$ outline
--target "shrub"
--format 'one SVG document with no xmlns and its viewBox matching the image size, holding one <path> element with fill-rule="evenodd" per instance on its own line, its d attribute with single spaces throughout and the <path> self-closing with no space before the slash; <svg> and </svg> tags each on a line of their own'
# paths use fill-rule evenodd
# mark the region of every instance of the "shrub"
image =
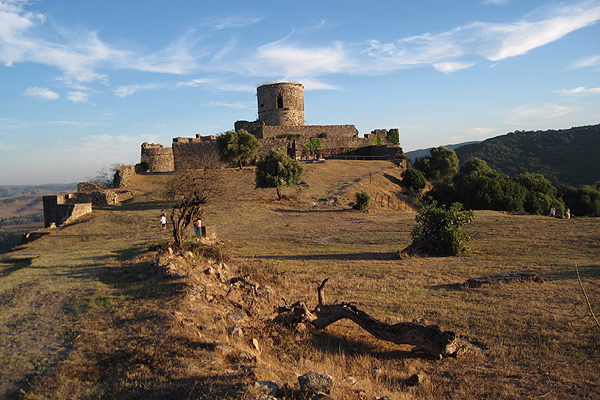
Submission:
<svg viewBox="0 0 600 400">
<path fill-rule="evenodd" d="M 399 130 L 397 129 L 390 129 L 387 134 L 387 140 L 394 144 L 398 145 L 400 143 L 400 139 Z"/>
<path fill-rule="evenodd" d="M 301 163 L 293 159 L 288 156 L 286 148 L 276 148 L 271 150 L 264 160 L 259 161 L 256 166 L 255 178 L 256 184 L 256 188 L 276 188 L 278 197 L 281 201 L 283 197 L 280 191 L 280 187 L 295 185 L 299 183 L 304 171 Z"/>
<path fill-rule="evenodd" d="M 370 198 L 371 198 L 365 191 L 361 191 L 356 193 L 356 203 L 354 207 L 355 209 L 362 210 L 368 210 L 369 208 Z"/>
<path fill-rule="evenodd" d="M 461 203 L 454 203 L 448 207 L 439 205 L 434 201 L 429 204 L 420 204 L 416 218 L 417 226 L 412 230 L 411 234 L 413 241 L 411 245 L 402 251 L 403 253 L 416 254 L 455 255 L 472 251 L 468 246 L 471 236 L 467 233 L 462 231 L 463 225 L 474 220 L 474 214 L 472 210 L 465 211 Z"/>
<path fill-rule="evenodd" d="M 328 137 L 328 136 L 327 132 L 322 132 L 318 134 L 317 137 L 320 138 L 324 139 Z"/>
<path fill-rule="evenodd" d="M 422 173 L 417 170 L 409 169 L 405 171 L 403 177 L 402 182 L 404 186 L 414 191 L 418 191 L 419 192 L 423 190 L 426 186 L 426 180 Z"/>
<path fill-rule="evenodd" d="M 378 146 L 383 144 L 381 137 L 380 137 L 376 135 L 375 137 L 374 135 L 373 141 L 375 145 L 379 145 Z"/>
</svg>

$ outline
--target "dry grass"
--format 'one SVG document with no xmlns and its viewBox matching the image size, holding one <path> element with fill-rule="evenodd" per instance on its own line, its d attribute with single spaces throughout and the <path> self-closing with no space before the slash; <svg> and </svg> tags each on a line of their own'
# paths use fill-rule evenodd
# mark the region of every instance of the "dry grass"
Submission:
<svg viewBox="0 0 600 400">
<path fill-rule="evenodd" d="M 395 259 L 394 254 L 409 243 L 415 215 L 405 203 L 397 169 L 387 162 L 329 162 L 308 164 L 304 184 L 283 190 L 292 200 L 277 202 L 274 190 L 254 190 L 252 169 L 220 171 L 226 180 L 224 194 L 212 205 L 203 221 L 217 227 L 222 244 L 217 248 L 252 278 L 276 290 L 269 299 L 237 289 L 227 297 L 227 289 L 200 272 L 211 262 L 200 257 L 181 279 L 166 279 L 153 266 L 154 253 L 146 253 L 148 245 L 167 238 L 157 228 L 157 210 L 165 206 L 157 195 L 168 176 L 141 176 L 132 186 L 141 194 L 126 205 L 98 210 L 82 222 L 58 230 L 10 255 L 11 260 L 1 261 L 0 298 L 3 304 L 2 359 L 0 365 L 4 389 L 25 388 L 24 398 L 258 398 L 251 386 L 255 380 L 274 380 L 285 388 L 279 398 L 303 398 L 297 391 L 297 376 L 312 370 L 330 373 L 336 380 L 335 399 L 354 399 L 388 395 L 395 399 L 428 399 L 432 398 L 491 399 L 539 398 L 550 399 L 599 398 L 600 376 L 596 367 L 600 358 L 600 332 L 591 319 L 574 270 L 576 264 L 597 315 L 600 298 L 600 220 L 587 218 L 564 220 L 483 211 L 476 213 L 476 220 L 466 228 L 473 234 L 473 254 L 464 257 Z M 372 315 L 389 323 L 418 320 L 437 324 L 466 338 L 471 344 L 464 355 L 439 361 L 401 346 L 376 340 L 351 322 L 340 321 L 323 331 L 288 329 L 268 322 L 274 305 L 301 300 L 316 305 L 316 283 L 328 276 L 327 301 L 351 301 Z M 449 285 L 475 277 L 507 271 L 534 271 L 546 278 L 544 283 L 519 283 L 453 291 Z M 244 339 L 232 340 L 214 318 L 225 318 L 236 309 L 229 300 L 250 307 L 256 318 L 243 320 Z M 348 205 L 362 189 L 378 199 L 370 212 L 352 211 Z M 416 373 L 427 379 L 417 387 L 405 386 L 406 379 Z M 260 340 L 260 353 L 247 344 L 250 337 Z M 20 378 L 27 375 L 36 383 L 30 388 Z"/>
</svg>

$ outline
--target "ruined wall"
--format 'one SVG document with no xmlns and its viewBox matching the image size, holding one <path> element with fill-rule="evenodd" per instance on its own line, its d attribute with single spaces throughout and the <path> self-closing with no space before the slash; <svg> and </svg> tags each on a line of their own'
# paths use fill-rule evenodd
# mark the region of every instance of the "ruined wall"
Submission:
<svg viewBox="0 0 600 400">
<path fill-rule="evenodd" d="M 65 194 L 63 195 L 55 195 L 43 196 L 44 220 L 45 227 L 47 228 L 53 225 L 58 226 L 70 223 L 82 216 L 92 212 L 92 203 L 79 203 L 75 202 L 77 197 L 73 194 Z"/>
<path fill-rule="evenodd" d="M 169 172 L 174 171 L 174 158 L 173 149 L 170 147 L 164 147 L 160 144 L 151 144 L 146 142 L 141 145 L 141 162 L 147 162 L 149 166 L 148 172 Z"/>
<path fill-rule="evenodd" d="M 276 126 L 300 126 L 304 125 L 304 108 L 303 85 L 295 83 L 277 83 L 264 85 L 257 87 L 258 114 L 258 120 L 263 122 L 267 125 Z"/>
<path fill-rule="evenodd" d="M 134 166 L 124 165 L 117 169 L 114 175 L 113 180 L 113 187 L 118 188 L 125 187 L 131 180 L 136 175 L 136 171 Z"/>
<path fill-rule="evenodd" d="M 211 136 L 203 137 L 198 135 L 194 138 L 190 138 L 180 137 L 174 138 L 172 146 L 174 159 L 174 167 L 175 171 L 183 171 L 192 169 L 224 167 L 228 165 L 220 161 L 215 136 Z"/>
</svg>

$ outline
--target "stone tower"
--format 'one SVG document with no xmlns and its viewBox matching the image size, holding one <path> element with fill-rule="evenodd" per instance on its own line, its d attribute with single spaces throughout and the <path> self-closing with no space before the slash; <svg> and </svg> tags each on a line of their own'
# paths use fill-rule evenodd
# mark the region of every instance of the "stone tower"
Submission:
<svg viewBox="0 0 600 400">
<path fill-rule="evenodd" d="M 269 126 L 304 126 L 304 110 L 303 85 L 298 83 L 275 83 L 262 85 L 257 88 L 258 112 L 258 120 Z"/>
</svg>

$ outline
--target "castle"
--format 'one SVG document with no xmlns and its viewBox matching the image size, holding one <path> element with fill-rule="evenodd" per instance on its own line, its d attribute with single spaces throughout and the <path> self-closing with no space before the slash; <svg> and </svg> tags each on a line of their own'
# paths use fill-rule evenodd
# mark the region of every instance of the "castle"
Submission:
<svg viewBox="0 0 600 400">
<path fill-rule="evenodd" d="M 261 85 L 257 89 L 258 117 L 257 121 L 235 121 L 234 130 L 243 129 L 254 135 L 262 144 L 256 158 L 264 158 L 272 148 L 287 147 L 288 155 L 297 160 L 307 156 L 303 148 L 314 138 L 321 139 L 321 147 L 318 156 L 322 158 L 377 159 L 389 159 L 402 160 L 402 148 L 388 140 L 388 131 L 380 128 L 359 138 L 355 125 L 305 125 L 304 110 L 303 84 L 285 82 Z M 164 147 L 159 144 L 143 143 L 141 151 L 141 161 L 147 165 L 149 172 L 166 172 L 202 168 L 224 167 L 228 165 L 220 161 L 215 136 L 201 136 L 197 133 L 196 137 L 174 137 L 172 147 Z"/>
</svg>

